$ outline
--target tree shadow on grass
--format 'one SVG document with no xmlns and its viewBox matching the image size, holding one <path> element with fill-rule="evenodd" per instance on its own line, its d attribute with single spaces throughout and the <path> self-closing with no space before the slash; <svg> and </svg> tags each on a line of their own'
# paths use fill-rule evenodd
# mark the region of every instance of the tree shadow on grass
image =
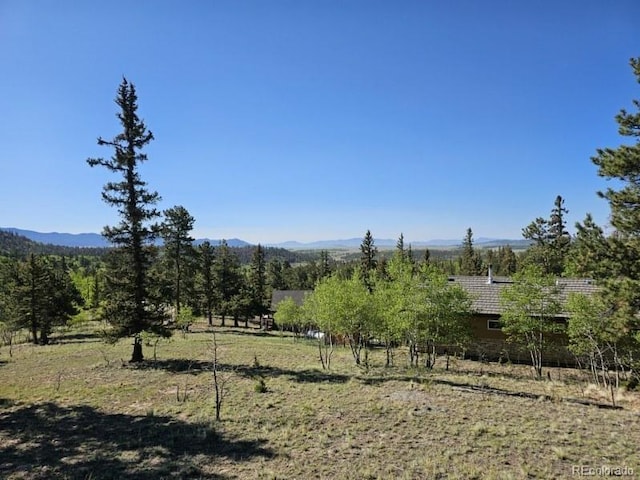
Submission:
<svg viewBox="0 0 640 480">
<path fill-rule="evenodd" d="M 61 406 L 54 403 L 43 403 L 23 407 L 0 413 L 0 477 L 5 478 L 14 475 L 20 478 L 40 479 L 57 478 L 137 479 L 146 480 L 162 478 L 226 478 L 215 472 L 215 465 L 220 458 L 242 461 L 258 456 L 269 458 L 274 456 L 273 452 L 264 446 L 262 440 L 249 441 L 226 438 L 207 425 L 186 423 L 171 417 L 150 415 L 144 416 L 105 413 L 88 406 Z"/>
<path fill-rule="evenodd" d="M 345 383 L 351 379 L 352 376 L 313 369 L 300 370 L 284 369 L 276 367 L 266 366 L 254 366 L 219 364 L 219 371 L 226 372 L 233 372 L 246 378 L 288 376 L 294 381 L 300 383 Z M 213 367 L 213 363 L 209 361 L 182 359 L 163 359 L 161 360 L 151 360 L 135 364 L 130 364 L 126 367 L 138 370 L 157 369 L 165 370 L 174 373 L 189 373 L 196 375 L 203 373 L 212 372 Z"/>
<path fill-rule="evenodd" d="M 370 385 L 374 386 L 382 384 L 389 381 L 399 381 L 409 383 L 419 383 L 445 385 L 459 391 L 464 391 L 470 393 L 476 393 L 496 395 L 507 397 L 514 397 L 525 398 L 538 401 L 542 400 L 550 402 L 554 402 L 558 401 L 589 406 L 595 406 L 596 408 L 619 410 L 623 408 L 586 399 L 581 399 L 568 397 L 562 398 L 556 398 L 550 395 L 544 395 L 523 391 L 515 391 L 471 383 L 459 382 L 449 380 L 430 377 L 406 376 L 372 376 L 370 377 L 356 377 L 365 385 Z"/>
<path fill-rule="evenodd" d="M 345 383 L 351 379 L 352 376 L 313 369 L 300 370 L 282 369 L 277 367 L 263 366 L 237 366 L 232 368 L 240 375 L 251 378 L 258 377 L 267 377 L 287 376 L 299 383 Z"/>
<path fill-rule="evenodd" d="M 239 327 L 234 327 L 233 326 L 234 330 L 230 330 L 224 331 L 225 334 L 229 334 L 243 336 L 269 337 L 275 337 L 278 336 L 270 331 L 267 331 L 259 329 L 252 328 L 244 329 L 234 329 Z"/>
<path fill-rule="evenodd" d="M 50 344 L 63 344 L 86 343 L 92 343 L 103 342 L 104 338 L 102 334 L 98 333 L 63 333 L 61 334 L 55 334 L 50 340 Z"/>
<path fill-rule="evenodd" d="M 196 375 L 204 372 L 211 371 L 213 363 L 209 361 L 195 360 L 174 358 L 170 359 L 146 360 L 139 363 L 131 363 L 127 364 L 127 368 L 138 370 L 151 370 L 155 369 L 164 370 L 173 373 L 190 373 Z"/>
</svg>

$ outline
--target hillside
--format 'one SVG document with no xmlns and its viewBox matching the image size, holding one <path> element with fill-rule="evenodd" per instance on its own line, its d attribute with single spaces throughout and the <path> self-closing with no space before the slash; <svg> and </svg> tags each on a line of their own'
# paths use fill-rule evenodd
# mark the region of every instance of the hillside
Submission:
<svg viewBox="0 0 640 480">
<path fill-rule="evenodd" d="M 368 372 L 354 365 L 349 348 L 336 348 L 330 370 L 320 370 L 317 341 L 296 339 L 285 333 L 215 327 L 221 376 L 226 383 L 220 422 L 215 421 L 211 350 L 213 331 L 203 322 L 196 323 L 192 332 L 159 342 L 157 352 L 145 346 L 149 361 L 137 367 L 121 362 L 131 350 L 129 338 L 108 346 L 100 342 L 100 323 L 57 333 L 51 346 L 15 345 L 12 358 L 3 357 L 3 380 L 0 384 L 0 477 L 17 479 L 84 478 L 217 478 L 222 479 L 293 478 L 363 479 L 390 478 L 536 479 L 571 478 L 575 465 L 620 466 L 636 473 L 639 469 L 640 418 L 637 392 L 621 392 L 619 409 L 604 408 L 598 389 L 584 387 L 589 372 L 556 368 L 551 370 L 552 381 L 533 381 L 528 366 L 455 360 L 447 371 L 442 358 L 433 370 L 405 366 L 406 352 L 398 351 L 394 367 L 384 367 L 384 349 L 372 349 Z"/>
<path fill-rule="evenodd" d="M 39 254 L 72 256 L 81 255 L 100 256 L 105 254 L 109 249 L 105 247 L 87 247 L 54 245 L 37 242 L 16 233 L 0 229 L 0 255 L 18 257 L 23 257 L 32 253 Z M 319 252 L 307 252 L 301 251 L 293 252 L 283 248 L 267 247 L 264 250 L 266 261 L 276 258 L 293 264 L 316 260 L 319 256 Z M 243 241 L 244 245 L 229 246 L 237 255 L 242 265 L 250 263 L 255 247 Z"/>
<path fill-rule="evenodd" d="M 10 227 L 0 227 L 0 231 L 16 234 L 37 243 L 71 247 L 105 248 L 111 245 L 101 234 L 93 233 L 81 233 L 77 234 L 53 232 L 47 233 Z M 233 238 L 226 241 L 229 246 L 234 247 L 240 247 L 249 246 L 249 243 L 240 239 Z M 194 242 L 197 246 L 207 240 L 214 246 L 219 244 L 222 240 L 212 239 L 198 239 Z"/>
<path fill-rule="evenodd" d="M 23 257 L 32 253 L 36 254 L 59 255 L 69 256 L 82 255 L 100 256 L 106 253 L 107 249 L 95 247 L 75 247 L 47 244 L 34 241 L 24 236 L 14 233 L 6 231 L 0 229 L 0 255 L 19 257 Z"/>
</svg>

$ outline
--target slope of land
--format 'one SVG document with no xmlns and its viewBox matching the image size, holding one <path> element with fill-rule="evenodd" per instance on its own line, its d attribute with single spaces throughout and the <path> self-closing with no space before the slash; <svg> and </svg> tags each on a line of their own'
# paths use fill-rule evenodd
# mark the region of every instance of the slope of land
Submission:
<svg viewBox="0 0 640 480">
<path fill-rule="evenodd" d="M 396 367 L 383 369 L 383 352 L 375 351 L 369 372 L 355 367 L 348 348 L 337 348 L 330 371 L 319 370 L 316 343 L 252 329 L 217 329 L 218 355 L 226 389 L 221 422 L 214 422 L 211 333 L 199 324 L 199 331 L 158 343 L 155 361 L 153 346 L 145 346 L 148 362 L 136 368 L 121 361 L 130 355 L 130 341 L 124 340 L 112 347 L 101 342 L 95 327 L 58 333 L 57 344 L 38 348 L 27 344 L 13 347 L 13 358 L 2 348 L 0 395 L 0 477 L 11 479 L 80 478 L 338 478 L 483 478 L 571 478 L 574 466 L 620 468 L 640 472 L 640 422 L 638 393 L 619 394 L 620 410 L 597 407 L 607 397 L 577 381 L 581 371 L 550 369 L 552 381 L 533 381 L 528 367 L 456 361 L 448 373 L 441 364 L 432 372 L 407 368 L 400 349 L 396 356 Z"/>
</svg>

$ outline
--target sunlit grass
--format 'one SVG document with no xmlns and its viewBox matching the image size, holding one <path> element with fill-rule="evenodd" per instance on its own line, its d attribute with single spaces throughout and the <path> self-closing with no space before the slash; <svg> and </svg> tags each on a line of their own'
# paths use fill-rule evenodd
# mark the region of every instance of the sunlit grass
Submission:
<svg viewBox="0 0 640 480">
<path fill-rule="evenodd" d="M 145 346 L 145 366 L 134 367 L 127 363 L 132 347 L 129 339 L 110 346 L 90 335 L 91 329 L 84 323 L 80 336 L 75 329 L 65 332 L 59 343 L 43 347 L 25 344 L 14 347 L 13 356 L 0 365 L 0 396 L 3 412 L 0 416 L 0 477 L 13 478 L 76 477 L 76 470 L 95 478 L 115 478 L 127 474 L 151 479 L 164 476 L 215 478 L 569 478 L 572 464 L 626 466 L 640 472 L 637 450 L 640 440 L 638 393 L 621 392 L 618 399 L 623 409 L 613 410 L 570 402 L 576 400 L 606 403 L 606 396 L 586 387 L 580 371 L 552 370 L 552 382 L 535 380 L 527 366 L 490 365 L 458 360 L 449 372 L 438 366 L 432 371 L 407 368 L 401 351 L 396 354 L 397 367 L 384 368 L 383 351 L 374 351 L 368 374 L 355 366 L 348 348 L 337 348 L 330 372 L 321 370 L 315 342 L 253 330 L 218 329 L 218 355 L 229 389 L 223 404 L 222 421 L 215 423 L 211 371 L 211 333 L 203 330 L 158 343 L 155 363 L 151 346 Z M 78 414 L 81 422 L 101 422 L 110 435 L 100 436 L 100 424 L 77 434 L 77 444 L 87 447 L 73 449 L 57 438 L 56 417 L 43 426 L 22 413 L 39 406 L 64 418 Z M 64 463 L 41 453 L 48 441 L 68 460 Z M 10 430 L 16 422 L 22 422 L 22 429 Z"/>
</svg>

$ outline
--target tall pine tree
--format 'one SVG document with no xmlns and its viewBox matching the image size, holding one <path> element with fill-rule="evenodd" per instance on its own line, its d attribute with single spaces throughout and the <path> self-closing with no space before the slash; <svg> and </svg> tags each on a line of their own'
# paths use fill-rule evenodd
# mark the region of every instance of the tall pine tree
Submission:
<svg viewBox="0 0 640 480">
<path fill-rule="evenodd" d="M 525 255 L 523 262 L 529 265 L 536 264 L 542 267 L 544 274 L 560 276 L 564 273 L 571 242 L 571 237 L 566 228 L 565 216 L 568 212 L 564 205 L 564 199 L 559 194 L 555 200 L 549 219 L 537 218 L 522 230 L 523 237 L 534 242 Z"/>
<path fill-rule="evenodd" d="M 250 313 L 253 315 L 262 315 L 268 313 L 268 298 L 266 274 L 266 266 L 264 249 L 259 243 L 253 252 L 248 277 L 248 289 L 250 296 Z"/>
<path fill-rule="evenodd" d="M 480 257 L 473 247 L 473 233 L 471 228 L 468 228 L 462 244 L 462 252 L 459 260 L 460 274 L 463 275 L 472 275 L 470 276 L 480 275 L 482 270 L 482 262 Z"/>
<path fill-rule="evenodd" d="M 213 325 L 213 314 L 216 303 L 217 295 L 214 280 L 214 250 L 209 241 L 205 241 L 198 247 L 199 271 L 199 279 L 198 288 L 201 301 L 202 309 L 208 320 L 208 325 Z"/>
<path fill-rule="evenodd" d="M 98 138 L 98 145 L 113 148 L 113 155 L 109 158 L 90 158 L 86 161 L 91 167 L 101 166 L 120 177 L 119 181 L 109 182 L 103 187 L 102 198 L 108 204 L 116 208 L 120 217 L 120 224 L 113 226 L 106 226 L 102 234 L 116 247 L 109 257 L 103 316 L 113 327 L 111 333 L 114 338 L 130 336 L 134 338 L 131 362 L 141 362 L 143 358 L 141 333 L 148 330 L 168 337 L 169 333 L 163 325 L 163 316 L 161 306 L 152 295 L 150 269 L 156 253 L 153 243 L 159 228 L 154 221 L 161 215 L 154 206 L 160 199 L 158 193 L 148 189 L 139 172 L 139 166 L 148 159 L 141 150 L 155 138 L 137 114 L 138 106 L 135 86 L 124 78 L 119 87 L 115 101 L 119 108 L 117 115 L 123 131 L 110 140 Z"/>
<path fill-rule="evenodd" d="M 176 206 L 164 211 L 164 220 L 161 230 L 161 235 L 164 241 L 164 254 L 170 279 L 170 285 L 171 299 L 175 309 L 176 315 L 179 315 L 181 306 L 184 302 L 184 296 L 183 292 L 186 283 L 188 293 L 192 293 L 195 263 L 195 252 L 193 246 L 193 239 L 190 235 L 195 220 L 183 206 Z"/>
<path fill-rule="evenodd" d="M 360 263 L 360 275 L 367 289 L 371 293 L 373 290 L 373 286 L 374 280 L 372 276 L 376 269 L 377 265 L 377 261 L 376 257 L 377 253 L 377 248 L 370 230 L 367 230 L 360 247 L 361 252 Z"/>
<path fill-rule="evenodd" d="M 637 358 L 640 351 L 640 323 L 638 319 L 640 312 L 640 100 L 632 100 L 637 112 L 631 113 L 623 108 L 616 116 L 620 135 L 630 139 L 632 143 L 614 148 L 598 149 L 592 161 L 598 168 L 598 175 L 609 180 L 616 180 L 617 190 L 611 187 L 597 194 L 609 202 L 611 212 L 610 221 L 615 230 L 614 234 L 606 240 L 610 251 L 606 257 L 608 262 L 613 264 L 612 274 L 604 282 L 605 298 L 614 311 L 612 321 L 623 324 L 628 336 L 628 359 Z M 640 84 L 640 57 L 629 60 L 636 79 Z M 593 243 L 596 247 L 601 243 L 598 231 L 591 228 Z M 640 370 L 640 365 L 636 359 L 635 371 Z M 602 255 L 601 251 L 595 250 L 594 255 Z"/>
</svg>

